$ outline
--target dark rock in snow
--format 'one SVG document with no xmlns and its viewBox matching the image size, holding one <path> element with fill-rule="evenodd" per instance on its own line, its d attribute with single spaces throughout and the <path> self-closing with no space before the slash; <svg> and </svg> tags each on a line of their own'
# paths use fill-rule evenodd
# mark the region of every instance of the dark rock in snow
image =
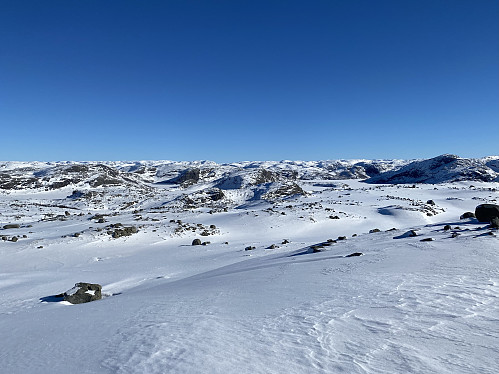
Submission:
<svg viewBox="0 0 499 374">
<path fill-rule="evenodd" d="M 131 226 L 127 227 L 123 227 L 122 229 L 116 228 L 115 230 L 110 232 L 113 238 L 117 238 L 125 236 L 129 236 L 133 234 L 138 232 L 137 228 L 134 226 Z"/>
<path fill-rule="evenodd" d="M 354 252 L 354 253 L 344 256 L 347 257 L 352 257 L 361 256 L 364 254 L 360 252 Z"/>
<path fill-rule="evenodd" d="M 395 239 L 399 239 L 403 238 L 414 237 L 418 236 L 418 235 L 415 230 L 410 230 L 405 233 L 396 237 L 393 238 Z"/>
<path fill-rule="evenodd" d="M 20 225 L 18 224 L 6 224 L 8 225 L 4 225 L 3 228 L 4 229 L 9 229 L 20 228 Z"/>
<path fill-rule="evenodd" d="M 449 225 L 445 225 L 443 229 L 445 231 L 447 231 L 451 229 L 451 226 Z"/>
<path fill-rule="evenodd" d="M 498 217 L 494 217 L 493 219 L 492 217 L 491 224 L 491 228 L 498 229 L 499 227 L 499 219 Z"/>
<path fill-rule="evenodd" d="M 467 212 L 463 213 L 460 217 L 460 219 L 475 218 L 475 214 L 472 212 Z"/>
<path fill-rule="evenodd" d="M 102 299 L 101 290 L 101 285 L 81 282 L 74 285 L 76 286 L 67 291 L 63 295 L 64 301 L 67 301 L 73 304 L 78 304 L 85 303 Z"/>
<path fill-rule="evenodd" d="M 479 222 L 491 222 L 493 218 L 498 217 L 499 217 L 499 205 L 491 204 L 481 204 L 476 207 L 475 212 L 475 216 Z"/>
<path fill-rule="evenodd" d="M 200 239 L 194 239 L 192 242 L 192 246 L 199 245 L 203 244 L 202 243 Z"/>
<path fill-rule="evenodd" d="M 198 168 L 190 168 L 185 170 L 183 170 L 177 177 L 167 181 L 167 183 L 184 184 L 182 183 L 189 184 L 193 184 L 198 182 L 200 178 L 200 169 Z"/>
</svg>

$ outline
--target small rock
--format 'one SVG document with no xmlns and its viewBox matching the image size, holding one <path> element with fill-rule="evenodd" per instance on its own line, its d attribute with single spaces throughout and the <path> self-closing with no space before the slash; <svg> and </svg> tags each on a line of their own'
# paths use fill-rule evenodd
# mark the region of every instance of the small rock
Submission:
<svg viewBox="0 0 499 374">
<path fill-rule="evenodd" d="M 436 205 L 434 201 L 432 200 L 428 200 L 426 203 L 426 204 L 434 206 L 435 205 Z"/>
<path fill-rule="evenodd" d="M 463 213 L 460 217 L 460 219 L 473 218 L 475 218 L 475 214 L 472 212 L 467 212 Z"/>
<path fill-rule="evenodd" d="M 368 232 L 371 233 L 376 233 L 382 231 L 380 229 L 376 228 L 374 229 L 372 229 Z"/>
<path fill-rule="evenodd" d="M 198 245 L 202 245 L 202 243 L 200 239 L 194 239 L 192 242 L 192 246 Z"/>
<path fill-rule="evenodd" d="M 290 243 L 290 241 L 286 239 L 284 239 L 281 244 L 284 245 Z"/>
<path fill-rule="evenodd" d="M 246 251 L 254 250 L 256 248 L 253 246 L 249 246 L 245 248 L 245 252 Z"/>
<path fill-rule="evenodd" d="M 278 247 L 274 244 L 273 244 L 268 247 L 266 248 L 269 249 L 275 249 Z"/>
<path fill-rule="evenodd" d="M 364 254 L 360 252 L 354 252 L 354 253 L 344 256 L 347 257 L 352 257 L 361 256 Z"/>
<path fill-rule="evenodd" d="M 451 226 L 449 225 L 445 225 L 443 229 L 445 231 L 447 231 L 451 229 Z"/>
<path fill-rule="evenodd" d="M 394 239 L 398 239 L 410 237 L 414 237 L 418 236 L 418 235 L 415 230 L 409 230 L 403 234 L 396 237 L 394 237 Z"/>
<path fill-rule="evenodd" d="M 4 225 L 3 228 L 4 229 L 11 229 L 20 228 L 20 225 L 18 224 L 6 224 L 8 225 Z"/>
<path fill-rule="evenodd" d="M 336 239 L 339 240 L 345 240 L 348 238 L 345 236 L 340 236 Z"/>
<path fill-rule="evenodd" d="M 422 242 L 427 242 L 435 240 L 432 238 L 426 238 L 419 240 Z"/>
</svg>

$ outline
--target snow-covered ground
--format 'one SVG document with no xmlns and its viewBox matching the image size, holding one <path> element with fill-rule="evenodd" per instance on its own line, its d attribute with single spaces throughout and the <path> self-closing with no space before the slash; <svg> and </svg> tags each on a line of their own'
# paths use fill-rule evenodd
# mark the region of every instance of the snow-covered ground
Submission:
<svg viewBox="0 0 499 374">
<path fill-rule="evenodd" d="M 1 226 L 18 223 L 20 228 L 0 229 L 0 265 L 0 372 L 5 373 L 447 373 L 496 373 L 499 369 L 499 233 L 474 219 L 459 219 L 462 214 L 485 202 L 498 203 L 498 182 L 465 182 L 407 185 L 370 185 L 358 180 L 320 181 L 308 180 L 299 184 L 307 195 L 295 195 L 272 202 L 242 198 L 243 190 L 224 191 L 236 203 L 224 209 L 197 208 L 183 209 L 161 208 L 168 194 L 175 196 L 182 194 L 175 188 L 165 188 L 160 198 L 142 199 L 139 212 L 67 203 L 72 190 L 13 190 L 0 192 Z M 69 305 L 52 296 L 71 289 L 78 282 L 100 283 L 105 298 L 87 304 Z M 134 235 L 113 238 L 111 224 L 139 227 Z M 211 243 L 192 247 L 195 237 Z M 418 236 L 403 235 L 413 229 Z M 98 212 L 108 214 L 99 222 Z M 346 257 L 355 252 L 363 256 Z"/>
</svg>

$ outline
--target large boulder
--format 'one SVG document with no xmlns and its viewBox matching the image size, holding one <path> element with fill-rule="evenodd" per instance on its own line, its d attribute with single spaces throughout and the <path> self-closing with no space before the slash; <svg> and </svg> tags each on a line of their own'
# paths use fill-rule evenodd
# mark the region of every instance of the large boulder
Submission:
<svg viewBox="0 0 499 374">
<path fill-rule="evenodd" d="M 499 217 L 499 205 L 493 204 L 481 204 L 476 207 L 475 211 L 475 215 L 476 219 L 480 222 L 491 222 L 493 218 L 498 217 Z"/>
<path fill-rule="evenodd" d="M 102 299 L 101 289 L 101 285 L 81 282 L 80 283 L 76 283 L 74 287 L 63 294 L 64 301 L 68 301 L 72 304 L 78 304 L 85 303 Z"/>
</svg>

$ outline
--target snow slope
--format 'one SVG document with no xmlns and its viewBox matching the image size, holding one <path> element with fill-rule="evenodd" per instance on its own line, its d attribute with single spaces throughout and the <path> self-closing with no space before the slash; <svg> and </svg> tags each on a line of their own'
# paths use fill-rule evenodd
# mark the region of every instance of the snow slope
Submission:
<svg viewBox="0 0 499 374">
<path fill-rule="evenodd" d="M 473 219 L 459 220 L 461 214 L 484 202 L 497 203 L 499 183 L 468 181 L 430 185 L 370 185 L 357 180 L 304 180 L 299 183 L 306 194 L 295 194 L 271 201 L 263 199 L 252 200 L 231 196 L 234 205 L 222 198 L 218 209 L 203 206 L 187 208 L 169 203 L 187 192 L 212 188 L 213 179 L 180 189 L 174 185 L 157 185 L 154 192 L 131 189 L 135 194 L 126 195 L 126 186 L 109 186 L 96 205 L 85 199 L 68 200 L 71 190 L 9 190 L 0 192 L 0 225 L 19 223 L 19 228 L 0 229 L 0 258 L 0 331 L 1 337 L 0 366 L 5 373 L 443 373 L 495 373 L 499 368 L 499 260 L 497 231 Z M 105 296 L 101 301 L 69 306 L 53 296 L 72 288 L 76 282 L 101 283 Z M 139 228 L 135 235 L 114 238 L 110 234 L 118 223 Z M 235 189 L 232 194 L 252 192 L 254 179 L 243 176 L 243 185 L 250 189 Z M 137 198 L 137 208 L 118 208 Z M 211 244 L 191 246 L 195 237 Z M 411 229 L 418 234 L 414 237 L 403 235 Z M 346 257 L 355 252 L 363 256 Z M 99 187 L 83 191 L 99 191 Z"/>
</svg>

